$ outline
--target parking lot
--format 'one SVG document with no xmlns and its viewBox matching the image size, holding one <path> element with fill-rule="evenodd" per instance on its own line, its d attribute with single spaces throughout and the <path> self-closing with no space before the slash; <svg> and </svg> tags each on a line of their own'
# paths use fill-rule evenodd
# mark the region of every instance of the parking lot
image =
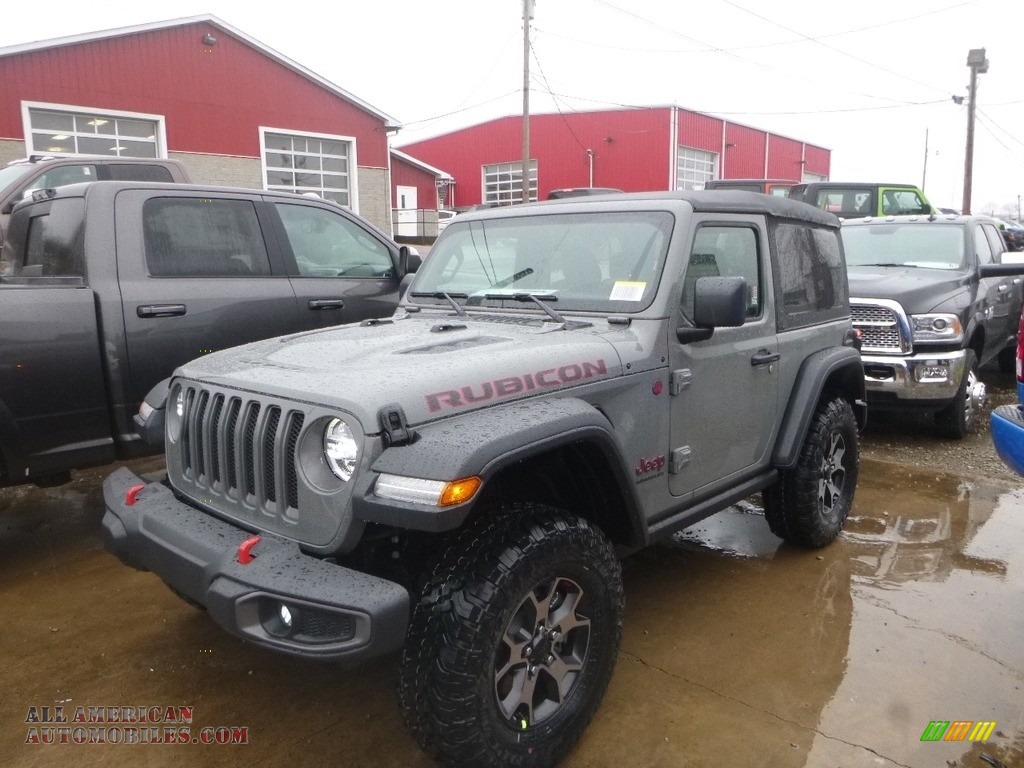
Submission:
<svg viewBox="0 0 1024 768">
<path fill-rule="evenodd" d="M 1024 485 L 999 468 L 986 433 L 965 444 L 937 441 L 923 425 L 880 425 L 868 430 L 854 512 L 838 542 L 817 552 L 779 544 L 754 504 L 740 505 L 625 563 L 627 617 L 619 661 L 603 706 L 566 763 L 571 766 L 1024 766 L 1024 546 Z M 0 602 L 6 612 L 0 680 L 0 762 L 7 766 L 145 766 L 186 765 L 431 766 L 403 729 L 394 698 L 394 657 L 352 669 L 295 660 L 246 646 L 171 593 L 155 576 L 130 570 L 104 551 L 98 532 L 106 467 L 79 473 L 72 484 L 56 489 L 0 490 Z M 931 721 L 995 722 L 986 741 L 921 741 Z M 996 403 L 1010 398 L 1009 378 L 991 375 Z M 133 462 L 136 471 L 160 474 L 160 459 Z M 75 723 L 80 718 L 103 713 L 104 724 Z"/>
</svg>

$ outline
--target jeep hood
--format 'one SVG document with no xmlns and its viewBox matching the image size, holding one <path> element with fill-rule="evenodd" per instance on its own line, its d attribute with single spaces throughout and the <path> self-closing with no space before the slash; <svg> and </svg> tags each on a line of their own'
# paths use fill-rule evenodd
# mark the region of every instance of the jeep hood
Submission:
<svg viewBox="0 0 1024 768">
<path fill-rule="evenodd" d="M 601 335 L 612 332 L 601 317 L 592 324 L 570 322 L 568 329 L 528 316 L 491 315 L 479 318 L 429 313 L 396 316 L 393 321 L 349 325 L 276 338 L 214 353 L 181 366 L 175 374 L 214 385 L 341 409 L 358 419 L 367 434 L 378 432 L 378 412 L 383 406 L 400 405 L 410 425 L 505 402 L 571 388 L 620 375 L 622 366 L 613 344 Z"/>
<path fill-rule="evenodd" d="M 899 266 L 848 266 L 849 295 L 854 298 L 895 300 L 900 303 L 908 314 L 928 312 L 966 290 L 972 279 L 966 272 Z"/>
</svg>

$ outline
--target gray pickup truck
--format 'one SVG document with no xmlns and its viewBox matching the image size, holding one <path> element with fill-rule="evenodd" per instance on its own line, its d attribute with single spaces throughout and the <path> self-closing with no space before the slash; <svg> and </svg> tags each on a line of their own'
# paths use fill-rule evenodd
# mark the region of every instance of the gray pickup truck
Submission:
<svg viewBox="0 0 1024 768">
<path fill-rule="evenodd" d="M 329 202 L 295 195 L 190 185 L 103 181 L 41 190 L 14 208 L 0 260 L 0 487 L 21 483 L 54 484 L 68 480 L 70 471 L 154 451 L 138 438 L 133 418 L 150 389 L 171 375 L 177 365 L 212 351 L 276 335 L 391 315 L 397 306 L 401 278 L 408 268 L 408 253 L 367 222 Z"/>
<path fill-rule="evenodd" d="M 858 428 L 865 419 L 863 374 L 850 317 L 838 218 L 810 206 L 750 192 L 620 194 L 461 214 L 439 236 L 392 318 L 276 338 L 207 356 L 178 368 L 163 406 L 149 413 L 166 438 L 167 481 L 146 484 L 125 467 L 105 480 L 104 538 L 110 550 L 133 567 L 150 570 L 230 632 L 265 648 L 316 659 L 359 659 L 400 649 L 400 702 L 408 728 L 426 751 L 452 764 L 491 766 L 550 765 L 562 758 L 587 726 L 605 692 L 617 655 L 624 613 L 619 559 L 760 491 L 770 530 L 801 547 L 823 547 L 840 533 L 852 503 L 858 472 Z"/>
<path fill-rule="evenodd" d="M 842 232 L 846 250 L 854 326 L 860 331 L 868 402 L 873 412 L 916 410 L 933 413 L 939 431 L 945 436 L 960 440 L 974 429 L 986 400 L 985 384 L 978 378 L 978 368 L 994 360 L 1007 370 L 1013 370 L 1018 320 L 1024 300 L 1024 265 L 1019 255 L 1008 252 L 994 221 L 986 216 L 934 215 L 874 217 L 844 221 Z"/>
</svg>

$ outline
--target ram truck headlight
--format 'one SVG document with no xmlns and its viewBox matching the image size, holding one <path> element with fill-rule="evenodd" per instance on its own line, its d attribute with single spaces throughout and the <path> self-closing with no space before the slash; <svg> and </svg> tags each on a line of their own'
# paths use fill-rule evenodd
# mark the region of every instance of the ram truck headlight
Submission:
<svg viewBox="0 0 1024 768">
<path fill-rule="evenodd" d="M 323 439 L 324 453 L 327 463 L 333 474 L 344 482 L 348 482 L 353 476 L 356 466 L 359 452 L 357 442 L 349 425 L 342 419 L 334 418 L 326 426 Z"/>
<path fill-rule="evenodd" d="M 957 314 L 919 314 L 910 316 L 914 343 L 960 343 L 963 339 L 963 327 Z"/>
</svg>

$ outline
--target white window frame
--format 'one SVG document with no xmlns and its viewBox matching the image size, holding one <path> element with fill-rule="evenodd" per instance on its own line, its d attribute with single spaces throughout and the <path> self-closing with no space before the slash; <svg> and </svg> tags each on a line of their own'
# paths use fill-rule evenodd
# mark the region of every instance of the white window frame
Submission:
<svg viewBox="0 0 1024 768">
<path fill-rule="evenodd" d="M 506 162 L 485 164 L 481 168 L 481 202 L 486 203 L 496 203 L 500 205 L 511 205 L 522 202 L 522 160 Z M 503 198 L 501 189 L 495 189 L 492 197 L 489 187 L 488 176 L 494 176 L 499 174 L 506 174 L 510 176 L 509 183 L 513 184 L 508 191 L 508 195 Z M 529 163 L 530 183 L 529 194 L 530 202 L 537 202 L 539 193 L 538 176 L 538 163 L 537 159 L 531 159 Z M 518 180 L 514 181 L 511 177 L 517 171 L 519 175 Z M 501 184 L 500 179 L 490 184 Z"/>
<path fill-rule="evenodd" d="M 828 181 L 827 175 L 804 171 L 802 175 L 802 182 L 807 183 L 823 182 Z"/>
<path fill-rule="evenodd" d="M 22 101 L 22 120 L 27 155 L 35 154 L 69 156 L 81 156 L 94 153 L 56 153 L 43 148 L 34 147 L 33 130 L 30 117 L 30 110 L 42 110 L 65 113 L 75 116 L 84 116 L 95 115 L 107 117 L 156 122 L 156 131 L 154 138 L 156 149 L 156 158 L 167 159 L 166 120 L 164 115 L 95 108 L 86 106 L 30 101 Z M 125 137 L 135 141 L 147 141 L 138 137 Z M 115 157 L 137 157 L 133 155 L 123 155 L 119 153 Z"/>
<path fill-rule="evenodd" d="M 706 181 L 719 178 L 719 153 L 678 145 L 677 150 L 675 189 L 680 190 L 692 189 L 696 190 L 703 189 Z"/>
<path fill-rule="evenodd" d="M 355 136 L 349 136 L 309 132 L 287 129 L 259 126 L 260 146 L 260 157 L 263 188 L 267 190 L 282 190 L 287 189 L 279 185 L 270 186 L 268 176 L 266 134 L 271 134 L 334 141 L 347 143 L 349 147 L 348 164 L 348 173 L 349 185 L 348 189 L 349 205 L 345 207 L 357 214 L 359 213 L 357 148 L 357 142 Z M 319 192 L 311 188 L 307 191 L 317 194 L 322 197 L 323 189 L 322 184 Z M 286 191 L 298 191 L 294 188 Z"/>
</svg>

